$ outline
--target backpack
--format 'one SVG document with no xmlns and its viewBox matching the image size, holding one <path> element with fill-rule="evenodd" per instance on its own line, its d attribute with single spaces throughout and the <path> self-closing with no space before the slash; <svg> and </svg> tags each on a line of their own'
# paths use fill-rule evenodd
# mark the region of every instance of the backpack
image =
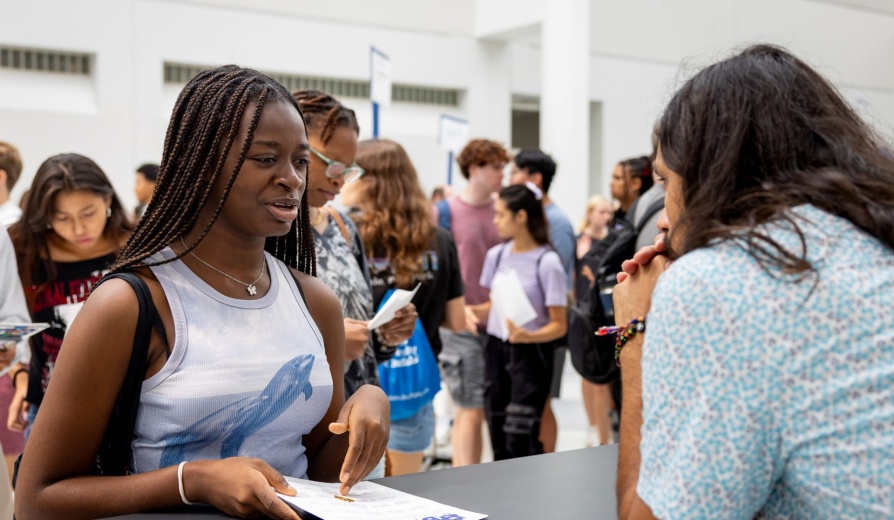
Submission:
<svg viewBox="0 0 894 520">
<path fill-rule="evenodd" d="M 449 232 L 451 231 L 451 211 L 447 199 L 443 199 L 434 204 L 438 211 L 438 218 L 437 220 L 438 226 L 444 229 Z"/>
<path fill-rule="evenodd" d="M 616 274 L 621 271 L 621 264 L 634 256 L 637 237 L 651 217 L 664 208 L 663 197 L 650 205 L 641 218 L 640 224 L 636 227 L 624 219 L 619 219 L 607 237 L 586 255 L 593 255 L 589 260 L 598 267 L 594 272 L 596 279 L 591 290 L 589 301 L 573 306 L 569 312 L 568 327 L 568 344 L 573 366 L 584 379 L 596 384 L 608 383 L 618 379 L 618 368 L 614 360 L 615 336 L 597 336 L 593 333 L 600 327 L 614 324 L 612 297 L 613 288 L 617 284 Z"/>
</svg>

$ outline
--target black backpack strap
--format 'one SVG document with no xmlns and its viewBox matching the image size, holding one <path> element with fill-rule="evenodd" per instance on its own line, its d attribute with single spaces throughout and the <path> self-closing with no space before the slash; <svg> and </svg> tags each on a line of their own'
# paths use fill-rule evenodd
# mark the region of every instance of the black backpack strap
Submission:
<svg viewBox="0 0 894 520">
<path fill-rule="evenodd" d="M 138 317 L 129 365 L 109 420 L 95 463 L 95 473 L 110 476 L 126 474 L 132 455 L 132 441 L 143 381 L 145 377 L 151 332 L 154 326 L 169 352 L 166 335 L 148 287 L 142 278 L 130 272 L 107 275 L 102 281 L 113 278 L 120 278 L 129 283 L 137 296 L 139 306 Z M 14 489 L 22 456 L 15 461 L 12 483 Z"/>
<path fill-rule="evenodd" d="M 496 260 L 494 269 L 494 273 L 495 275 L 497 271 L 501 262 L 503 255 L 509 244 L 509 242 L 504 242 L 506 243 L 503 243 Z"/>
<path fill-rule="evenodd" d="M 645 226 L 653 215 L 664 209 L 665 205 L 665 197 L 660 198 L 655 200 L 646 210 L 642 216 L 640 221 L 635 230 L 637 235 L 641 233 Z"/>
<path fill-rule="evenodd" d="M 125 475 L 131 458 L 133 435 L 142 386 L 146 371 L 151 331 L 155 323 L 161 323 L 148 287 L 142 278 L 133 273 L 126 272 L 109 275 L 104 279 L 119 278 L 129 283 L 136 294 L 139 304 L 139 311 L 132 352 L 125 379 L 122 385 L 99 452 L 97 463 L 100 473 L 104 475 Z M 163 326 L 156 328 L 167 347 Z"/>
<path fill-rule="evenodd" d="M 555 250 L 551 247 L 541 252 L 536 261 L 535 268 L 535 273 L 539 289 L 544 299 L 544 303 L 546 300 L 546 296 L 541 277 L 540 268 L 541 262 L 544 256 L 549 252 Z"/>
<path fill-rule="evenodd" d="M 307 303 L 307 300 L 304 292 L 300 282 L 298 278 L 292 270 L 291 268 L 285 267 L 291 275 L 296 285 L 300 295 L 306 307 Z"/>
<path fill-rule="evenodd" d="M 545 300 L 546 296 L 544 290 L 540 274 L 540 266 L 543 258 L 549 251 L 555 251 L 552 247 L 548 247 L 537 257 L 535 268 L 535 273 L 539 289 Z M 509 246 L 509 242 L 505 242 L 502 246 L 499 252 L 495 263 L 494 274 L 496 274 L 504 253 Z"/>
</svg>

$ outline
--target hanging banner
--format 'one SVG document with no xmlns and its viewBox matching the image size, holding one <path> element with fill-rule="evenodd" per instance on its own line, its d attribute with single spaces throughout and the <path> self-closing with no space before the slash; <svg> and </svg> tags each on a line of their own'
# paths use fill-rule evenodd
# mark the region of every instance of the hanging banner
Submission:
<svg viewBox="0 0 894 520">
<path fill-rule="evenodd" d="M 392 94 L 392 82 L 391 63 L 389 57 L 374 47 L 370 47 L 370 93 L 371 101 L 382 106 L 390 106 Z"/>
<path fill-rule="evenodd" d="M 438 136 L 438 144 L 447 151 L 455 154 L 460 152 L 468 141 L 469 130 L 469 126 L 466 120 L 445 114 L 441 114 L 439 119 Z"/>
</svg>

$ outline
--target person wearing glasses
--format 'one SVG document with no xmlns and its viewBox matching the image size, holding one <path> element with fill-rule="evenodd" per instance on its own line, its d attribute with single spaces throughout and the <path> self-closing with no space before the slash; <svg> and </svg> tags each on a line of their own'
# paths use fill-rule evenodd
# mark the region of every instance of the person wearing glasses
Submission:
<svg viewBox="0 0 894 520">
<path fill-rule="evenodd" d="M 340 193 L 344 185 L 360 178 L 365 172 L 354 162 L 358 146 L 359 126 L 353 111 L 328 94 L 315 90 L 302 90 L 291 93 L 300 106 L 306 122 L 311 153 L 306 194 L 308 201 L 316 255 L 318 277 L 338 295 L 343 307 L 345 335 L 345 386 L 346 398 L 364 384 L 379 385 L 377 363 L 392 358 L 396 345 L 405 342 L 412 334 L 418 314 L 412 303 L 400 311 L 393 320 L 370 334 L 366 325 L 374 314 L 373 300 L 369 270 L 359 234 L 353 222 L 342 213 L 326 205 Z M 383 461 L 368 478 L 384 477 Z"/>
</svg>

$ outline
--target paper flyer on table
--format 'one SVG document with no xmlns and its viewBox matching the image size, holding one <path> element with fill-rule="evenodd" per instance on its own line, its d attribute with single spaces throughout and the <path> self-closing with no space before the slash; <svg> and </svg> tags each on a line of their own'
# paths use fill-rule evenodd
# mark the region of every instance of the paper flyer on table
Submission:
<svg viewBox="0 0 894 520">
<path fill-rule="evenodd" d="M 287 478 L 288 483 L 298 492 L 295 497 L 279 494 L 280 497 L 298 511 L 308 513 L 324 520 L 353 520 L 369 518 L 380 518 L 392 520 L 421 520 L 425 519 L 448 520 L 477 520 L 486 519 L 487 515 L 471 512 L 399 491 L 375 483 L 364 481 L 354 486 L 347 497 L 342 497 L 339 493 L 339 483 L 324 483 L 299 479 Z"/>
<path fill-rule="evenodd" d="M 507 319 L 512 321 L 516 326 L 522 326 L 537 318 L 537 313 L 526 294 L 516 271 L 511 268 L 495 275 L 491 284 L 490 296 L 493 307 L 497 313 L 502 331 L 502 340 L 507 341 L 509 332 L 506 323 Z"/>
<path fill-rule="evenodd" d="M 389 299 L 384 303 L 368 325 L 368 330 L 373 330 L 389 322 L 393 319 L 396 312 L 409 304 L 422 284 L 420 283 L 411 291 L 399 289 L 394 290 Z"/>
<path fill-rule="evenodd" d="M 35 334 L 49 328 L 49 323 L 0 323 L 0 343 L 9 341 L 16 342 L 24 341 Z"/>
</svg>

